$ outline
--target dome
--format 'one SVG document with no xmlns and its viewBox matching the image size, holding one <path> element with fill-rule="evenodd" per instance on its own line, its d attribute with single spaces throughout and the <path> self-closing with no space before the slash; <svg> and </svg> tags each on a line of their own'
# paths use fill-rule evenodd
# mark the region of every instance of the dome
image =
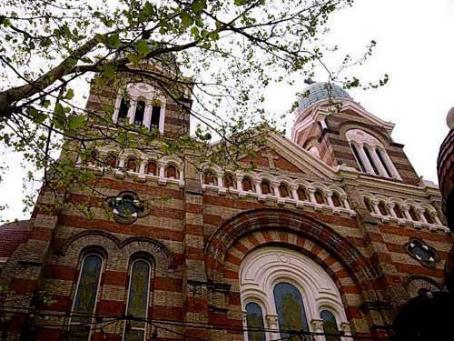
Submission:
<svg viewBox="0 0 454 341">
<path fill-rule="evenodd" d="M 320 82 L 311 84 L 308 88 L 306 88 L 302 96 L 299 100 L 299 108 L 304 109 L 308 108 L 313 104 L 319 101 L 327 99 L 343 99 L 352 100 L 352 97 L 343 89 L 339 86 L 335 84 L 326 82 Z"/>
</svg>

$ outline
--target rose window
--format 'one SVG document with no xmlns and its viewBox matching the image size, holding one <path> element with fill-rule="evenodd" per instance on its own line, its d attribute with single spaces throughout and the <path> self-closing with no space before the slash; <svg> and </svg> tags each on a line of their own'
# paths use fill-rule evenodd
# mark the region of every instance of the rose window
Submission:
<svg viewBox="0 0 454 341">
<path fill-rule="evenodd" d="M 109 197 L 106 201 L 107 207 L 112 213 L 115 220 L 120 223 L 127 224 L 132 223 L 137 220 L 137 218 L 145 216 L 148 213 L 144 202 L 140 200 L 136 194 L 128 191 L 129 192 L 121 192 L 118 196 L 114 197 Z"/>
</svg>

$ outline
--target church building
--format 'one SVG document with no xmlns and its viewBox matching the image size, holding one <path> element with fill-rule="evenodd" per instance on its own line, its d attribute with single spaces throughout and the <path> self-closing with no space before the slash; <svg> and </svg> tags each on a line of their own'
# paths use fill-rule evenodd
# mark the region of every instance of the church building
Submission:
<svg viewBox="0 0 454 341">
<path fill-rule="evenodd" d="M 369 112 L 343 89 L 333 83 L 315 83 L 308 86 L 295 111 L 291 138 L 269 129 L 264 145 L 253 154 L 240 158 L 243 168 L 223 166 L 201 161 L 201 156 L 189 151 L 168 153 L 156 143 L 147 148 L 122 148 L 107 143 L 94 147 L 93 159 L 86 161 L 75 155 L 61 155 L 74 160 L 75 166 L 96 173 L 95 192 L 75 188 L 64 200 L 89 205 L 93 215 L 88 217 L 73 207 L 53 209 L 53 195 L 43 186 L 30 220 L 10 223 L 0 227 L 0 340 L 176 340 L 239 340 L 260 341 L 283 340 L 344 341 L 355 340 L 391 340 L 393 319 L 405 303 L 423 293 L 444 291 L 444 265 L 453 243 L 452 236 L 442 212 L 441 197 L 438 187 L 418 176 L 400 144 L 392 139 L 393 124 Z M 125 76 L 125 81 L 117 86 L 96 86 L 92 83 L 87 109 L 102 113 L 105 101 L 112 104 L 111 129 L 121 122 L 156 131 L 162 140 L 188 136 L 190 129 L 190 115 L 182 113 L 180 104 L 151 81 Z M 192 104 L 189 96 L 182 101 L 188 106 Z"/>
</svg>

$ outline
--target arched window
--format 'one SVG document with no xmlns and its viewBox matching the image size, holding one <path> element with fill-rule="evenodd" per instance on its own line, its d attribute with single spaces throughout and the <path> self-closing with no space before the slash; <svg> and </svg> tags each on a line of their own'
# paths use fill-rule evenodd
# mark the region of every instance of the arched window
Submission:
<svg viewBox="0 0 454 341">
<path fill-rule="evenodd" d="M 436 223 L 435 222 L 433 217 L 431 213 L 431 211 L 430 213 L 427 209 L 425 210 L 424 210 L 423 214 L 427 222 L 427 223 L 432 224 Z"/>
<path fill-rule="evenodd" d="M 217 178 L 215 173 L 211 170 L 205 170 L 203 174 L 203 176 L 204 184 L 211 185 L 217 185 Z"/>
<path fill-rule="evenodd" d="M 414 207 L 412 205 L 409 209 L 409 213 L 412 220 L 415 221 L 419 221 L 419 219 L 416 211 Z"/>
<path fill-rule="evenodd" d="M 129 284 L 126 314 L 128 316 L 132 316 L 137 319 L 148 319 L 148 313 L 150 293 L 151 273 L 152 267 L 149 261 L 145 259 L 139 258 L 133 261 L 130 267 Z M 132 340 L 145 340 L 147 323 L 144 321 L 131 320 L 133 321 L 127 321 L 127 325 L 125 329 L 124 339 L 125 341 Z"/>
<path fill-rule="evenodd" d="M 316 203 L 320 204 L 324 204 L 325 203 L 325 199 L 323 193 L 318 189 L 314 192 L 315 200 L 316 198 Z"/>
<path fill-rule="evenodd" d="M 401 208 L 399 204 L 395 204 L 393 208 L 395 215 L 396 213 L 397 218 L 404 218 L 404 215 Z"/>
<path fill-rule="evenodd" d="M 118 114 L 118 120 L 125 120 L 127 117 L 130 105 L 130 101 L 128 99 L 124 98 L 122 98 L 120 104 L 120 106 Z"/>
<path fill-rule="evenodd" d="M 157 175 L 157 165 L 155 161 L 149 161 L 147 165 L 147 174 Z"/>
<path fill-rule="evenodd" d="M 380 201 L 378 205 L 378 209 L 379 209 L 381 215 L 386 216 L 388 215 L 388 211 L 384 202 L 382 201 Z"/>
<path fill-rule="evenodd" d="M 254 189 L 253 184 L 250 178 L 246 177 L 245 176 L 242 180 L 242 187 L 243 191 L 253 191 L 254 193 Z"/>
<path fill-rule="evenodd" d="M 278 318 L 279 328 L 281 332 L 281 337 L 290 340 L 298 340 L 302 339 L 296 335 L 291 337 L 291 334 L 284 332 L 289 330 L 298 331 L 302 330 L 305 331 L 309 331 L 308 324 L 302 298 L 301 294 L 297 288 L 291 284 L 283 282 L 276 285 L 273 290 L 274 297 Z"/>
<path fill-rule="evenodd" d="M 323 330 L 325 334 L 325 341 L 341 341 L 341 339 L 339 335 L 339 332 L 336 319 L 335 317 L 330 311 L 326 310 L 322 310 L 320 313 L 320 316 L 323 321 Z"/>
<path fill-rule="evenodd" d="M 136 158 L 132 158 L 134 157 L 128 159 L 126 167 L 127 171 L 136 172 L 137 170 L 137 162 Z"/>
<path fill-rule="evenodd" d="M 241 301 L 247 316 L 250 312 L 248 304 L 252 302 L 259 303 L 260 310 L 255 306 L 252 312 L 256 317 L 261 316 L 266 329 L 276 331 L 267 333 L 268 340 L 313 340 L 312 336 L 303 336 L 300 331 L 309 331 L 308 321 L 320 320 L 320 310 L 317 310 L 321 302 L 328 302 L 335 315 L 339 325 L 348 322 L 339 290 L 331 276 L 314 260 L 300 252 L 283 247 L 272 246 L 258 247 L 250 252 L 242 259 L 239 271 L 239 278 Z M 245 328 L 249 326 L 249 321 L 246 317 L 246 323 Z M 277 316 L 278 319 L 262 317 Z M 297 332 L 292 335 L 290 331 Z"/>
<path fill-rule="evenodd" d="M 107 157 L 105 162 L 108 167 L 113 168 L 117 167 L 117 157 L 113 154 L 109 154 Z"/>
<path fill-rule="evenodd" d="M 279 186 L 279 191 L 280 197 L 286 198 L 290 196 L 290 195 L 287 185 L 283 183 L 282 182 Z"/>
<path fill-rule="evenodd" d="M 230 173 L 225 173 L 223 177 L 223 186 L 227 188 L 236 188 L 236 184 L 234 176 Z"/>
<path fill-rule="evenodd" d="M 177 178 L 178 174 L 177 168 L 173 165 L 169 165 L 166 167 L 165 174 L 166 178 L 175 179 Z"/>
<path fill-rule="evenodd" d="M 140 100 L 141 101 L 137 101 L 136 108 L 136 110 L 134 118 L 134 124 L 139 125 L 140 125 L 143 123 L 144 117 L 145 107 L 146 105 L 144 101 Z"/>
<path fill-rule="evenodd" d="M 272 192 L 272 190 L 269 181 L 265 180 L 264 179 L 261 183 L 261 190 L 262 194 L 266 195 L 267 194 L 271 194 Z"/>
<path fill-rule="evenodd" d="M 72 311 L 70 323 L 70 333 L 69 340 L 88 340 L 90 335 L 91 330 L 90 326 L 92 322 L 95 311 L 97 301 L 101 275 L 103 261 L 101 255 L 94 253 L 89 253 L 83 257 L 75 294 L 72 307 Z"/>
<path fill-rule="evenodd" d="M 248 331 L 247 330 L 248 337 L 248 341 L 266 341 L 266 335 L 264 331 L 264 326 L 263 315 L 261 307 L 256 303 L 251 303 L 246 304 L 246 320 Z"/>
<path fill-rule="evenodd" d="M 307 197 L 306 190 L 304 188 L 300 186 L 297 190 L 298 200 L 303 201 L 307 201 Z"/>
<path fill-rule="evenodd" d="M 382 177 L 395 178 L 399 179 L 400 177 L 392 161 L 388 155 L 384 146 L 377 138 L 359 129 L 351 129 L 346 132 L 346 137 L 350 144 L 352 151 L 361 171 L 365 173 L 382 176 Z"/>
<path fill-rule="evenodd" d="M 333 192 L 332 196 L 332 200 L 334 207 L 343 207 L 342 202 L 337 192 Z"/>
<path fill-rule="evenodd" d="M 150 129 L 154 129 L 159 130 L 160 119 L 161 113 L 161 107 L 160 103 L 155 103 L 152 107 L 152 113 L 151 120 Z"/>
</svg>

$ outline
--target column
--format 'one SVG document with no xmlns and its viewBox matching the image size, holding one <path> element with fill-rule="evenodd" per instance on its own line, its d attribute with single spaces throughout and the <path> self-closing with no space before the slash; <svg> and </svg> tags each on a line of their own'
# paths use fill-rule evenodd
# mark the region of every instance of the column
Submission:
<svg viewBox="0 0 454 341">
<path fill-rule="evenodd" d="M 137 103 L 135 100 L 131 100 L 130 103 L 130 107 L 128 111 L 128 116 L 127 114 L 129 124 L 133 124 L 134 122 L 135 115 Z"/>
<path fill-rule="evenodd" d="M 166 105 L 165 100 L 161 99 L 160 102 L 160 112 L 159 129 L 160 133 L 163 134 L 164 132 L 165 123 L 165 119 Z"/>
<path fill-rule="evenodd" d="M 313 319 L 310 324 L 312 328 L 311 328 L 313 332 L 322 334 L 324 333 L 323 324 L 323 320 L 319 319 Z M 324 335 L 315 335 L 313 338 L 314 340 L 319 341 L 324 341 Z"/>
<path fill-rule="evenodd" d="M 315 196 L 315 189 L 311 188 L 307 188 L 307 191 L 309 194 L 310 201 L 314 204 L 317 205 L 317 202 Z"/>
<path fill-rule="evenodd" d="M 242 183 L 243 174 L 236 174 L 237 187 L 238 193 L 243 192 Z"/>
<path fill-rule="evenodd" d="M 146 105 L 144 113 L 143 125 L 147 127 L 148 131 L 150 128 L 151 123 L 152 107 L 151 103 L 147 102 Z"/>
<path fill-rule="evenodd" d="M 140 164 L 139 171 L 138 179 L 142 181 L 145 181 L 146 177 L 146 172 L 145 172 L 147 161 L 148 160 L 142 160 Z"/>
<path fill-rule="evenodd" d="M 409 207 L 406 205 L 401 205 L 401 208 L 403 212 L 406 219 L 412 221 L 413 221 L 410 215 L 409 211 Z"/>
<path fill-rule="evenodd" d="M 422 222 L 427 224 L 428 222 L 425 216 L 424 215 L 424 209 L 418 208 L 417 211 L 418 214 L 420 219 Z"/>
<path fill-rule="evenodd" d="M 349 210 L 351 210 L 351 208 L 348 200 L 346 195 L 345 195 L 341 197 L 341 199 L 343 203 L 345 208 Z"/>
<path fill-rule="evenodd" d="M 393 203 L 387 203 L 386 205 L 390 213 L 393 218 L 398 219 L 398 218 L 394 210 L 395 204 Z"/>
<path fill-rule="evenodd" d="M 167 181 L 165 177 L 165 164 L 158 162 L 158 176 L 159 174 L 158 183 L 161 184 L 165 184 Z"/>
<path fill-rule="evenodd" d="M 266 328 L 274 331 L 269 331 L 268 335 L 268 339 L 271 340 L 278 340 L 280 337 L 280 333 L 278 329 L 278 316 L 276 315 L 266 315 Z"/>
<path fill-rule="evenodd" d="M 370 201 L 373 207 L 374 211 L 375 214 L 381 216 L 382 216 L 382 215 L 378 207 L 378 205 L 379 201 L 375 199 L 373 199 Z"/>
<path fill-rule="evenodd" d="M 364 150 L 364 145 L 356 142 L 352 142 L 354 143 L 356 147 L 360 158 L 365 168 L 367 173 L 371 174 L 375 174 L 375 173 L 371 164 Z"/>
<path fill-rule="evenodd" d="M 327 201 L 329 206 L 333 208 L 335 207 L 333 202 L 332 199 L 333 192 L 331 191 L 326 191 Z"/>
<path fill-rule="evenodd" d="M 293 186 L 291 189 L 292 197 L 294 200 L 299 201 L 298 192 L 297 193 L 298 188 L 297 186 Z"/>
<path fill-rule="evenodd" d="M 393 178 L 400 179 L 402 179 L 401 178 L 397 170 L 385 149 L 380 147 L 379 148 L 383 157 L 384 161 L 388 167 L 388 168 L 392 174 Z"/>
<path fill-rule="evenodd" d="M 389 177 L 386 170 L 383 165 L 377 153 L 377 146 L 370 146 L 372 147 L 367 146 L 369 149 L 370 154 L 379 172 L 379 174 L 385 177 Z"/>
<path fill-rule="evenodd" d="M 278 199 L 279 200 L 281 198 L 279 188 L 279 183 L 275 182 L 272 182 L 271 184 L 274 194 Z"/>
<path fill-rule="evenodd" d="M 254 179 L 255 189 L 256 187 L 256 192 L 259 198 L 262 196 L 263 196 L 261 188 L 261 183 L 260 179 Z"/>
<path fill-rule="evenodd" d="M 118 95 L 115 102 L 114 111 L 112 118 L 113 123 L 117 123 L 118 121 L 118 116 L 121 103 L 121 99 L 122 99 L 121 95 Z"/>
</svg>

